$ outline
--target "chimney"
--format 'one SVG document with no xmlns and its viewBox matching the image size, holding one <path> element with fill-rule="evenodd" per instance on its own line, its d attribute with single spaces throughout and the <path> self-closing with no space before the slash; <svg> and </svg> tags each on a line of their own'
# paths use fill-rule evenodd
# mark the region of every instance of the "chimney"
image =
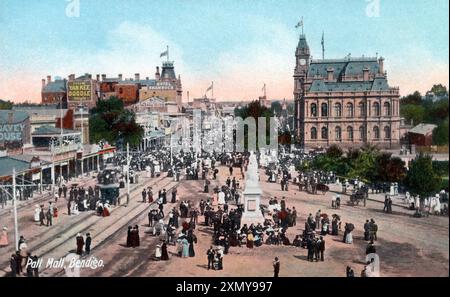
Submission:
<svg viewBox="0 0 450 297">
<path fill-rule="evenodd" d="M 69 76 L 69 80 L 75 80 L 75 74 L 70 74 Z"/>
<path fill-rule="evenodd" d="M 379 74 L 384 74 L 384 58 L 382 57 L 380 57 L 378 61 L 379 63 Z"/>
<path fill-rule="evenodd" d="M 44 79 L 42 79 L 42 90 L 46 85 L 46 80 Z"/>
<path fill-rule="evenodd" d="M 135 81 L 139 81 L 140 79 L 140 74 L 139 73 L 135 73 Z"/>
<path fill-rule="evenodd" d="M 147 82 L 149 79 L 149 77 L 146 77 Z"/>
<path fill-rule="evenodd" d="M 366 65 L 363 69 L 363 80 L 365 81 L 369 81 L 369 69 Z"/>
<path fill-rule="evenodd" d="M 49 74 L 47 77 L 47 84 L 51 83 L 51 77 Z"/>
<path fill-rule="evenodd" d="M 102 81 L 105 81 L 106 79 L 106 74 L 102 74 L 101 77 L 102 77 Z"/>
<path fill-rule="evenodd" d="M 158 82 L 160 80 L 160 76 L 159 67 L 157 65 L 156 69 L 155 78 Z"/>
<path fill-rule="evenodd" d="M 334 68 L 330 68 L 332 67 L 328 68 L 327 69 L 327 79 L 328 81 L 332 81 L 334 78 Z"/>
<path fill-rule="evenodd" d="M 100 75 L 98 73 L 96 76 L 96 79 L 99 83 L 100 79 Z"/>
<path fill-rule="evenodd" d="M 14 116 L 13 112 L 9 112 L 8 115 L 8 124 L 13 124 L 13 120 Z"/>
<path fill-rule="evenodd" d="M 123 75 L 122 74 L 118 74 L 118 77 L 121 82 L 123 79 Z"/>
</svg>

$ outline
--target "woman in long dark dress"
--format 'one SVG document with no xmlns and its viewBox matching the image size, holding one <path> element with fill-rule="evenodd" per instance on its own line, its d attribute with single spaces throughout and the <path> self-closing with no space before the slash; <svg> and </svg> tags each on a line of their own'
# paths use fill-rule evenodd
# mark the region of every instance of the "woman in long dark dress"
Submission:
<svg viewBox="0 0 450 297">
<path fill-rule="evenodd" d="M 195 257 L 194 242 L 195 244 L 197 243 L 197 239 L 195 235 L 193 234 L 192 230 L 190 230 L 188 235 L 189 249 L 189 257 Z"/>
<path fill-rule="evenodd" d="M 169 260 L 169 258 L 167 248 L 166 242 L 164 241 L 161 247 L 161 260 L 165 261 Z"/>
<path fill-rule="evenodd" d="M 127 247 L 131 247 L 132 245 L 132 227 L 130 226 L 128 226 L 127 237 L 126 241 L 126 245 Z"/>
<path fill-rule="evenodd" d="M 138 246 L 136 247 L 140 246 L 140 242 L 139 229 L 138 225 L 135 225 L 135 246 Z"/>
</svg>

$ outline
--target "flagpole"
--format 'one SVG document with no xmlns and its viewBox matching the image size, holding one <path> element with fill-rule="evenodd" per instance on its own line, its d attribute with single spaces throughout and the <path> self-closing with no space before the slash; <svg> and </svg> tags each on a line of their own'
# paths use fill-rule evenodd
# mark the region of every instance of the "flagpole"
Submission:
<svg viewBox="0 0 450 297">
<path fill-rule="evenodd" d="M 212 90 L 211 88 L 212 94 L 212 98 L 214 98 L 214 85 L 212 81 Z"/>
<path fill-rule="evenodd" d="M 167 62 L 169 62 L 169 47 L 167 44 Z"/>
</svg>

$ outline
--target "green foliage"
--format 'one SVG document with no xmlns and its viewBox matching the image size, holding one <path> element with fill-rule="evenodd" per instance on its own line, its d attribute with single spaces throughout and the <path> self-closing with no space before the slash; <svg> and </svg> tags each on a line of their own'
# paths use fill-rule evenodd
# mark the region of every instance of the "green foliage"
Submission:
<svg viewBox="0 0 450 297">
<path fill-rule="evenodd" d="M 449 174 L 449 161 L 432 161 L 432 166 L 435 173 L 442 177 L 444 176 L 448 176 Z"/>
<path fill-rule="evenodd" d="M 273 101 L 271 104 L 271 112 L 276 115 L 280 115 L 282 110 L 282 106 L 280 102 L 278 101 Z"/>
<path fill-rule="evenodd" d="M 11 110 L 13 106 L 13 103 L 10 101 L 5 101 L 1 99 L 0 100 L 0 110 Z"/>
<path fill-rule="evenodd" d="M 337 145 L 332 145 L 327 149 L 326 154 L 327 156 L 331 158 L 337 159 L 341 158 L 343 154 L 343 150 Z"/>
<path fill-rule="evenodd" d="M 436 96 L 440 97 L 447 96 L 448 98 L 448 91 L 446 87 L 441 84 L 434 84 L 430 91 L 434 93 Z"/>
<path fill-rule="evenodd" d="M 136 123 L 135 114 L 131 111 L 124 109 L 122 100 L 112 96 L 109 100 L 101 100 L 97 102 L 97 107 L 92 109 L 89 122 L 91 141 L 95 143 L 99 142 L 101 140 L 107 140 L 109 143 L 117 145 L 123 145 L 129 143 L 131 147 L 137 147 L 141 141 L 144 133 L 143 128 Z"/>
<path fill-rule="evenodd" d="M 438 125 L 433 131 L 433 143 L 436 145 L 448 145 L 449 143 L 449 118 L 447 117 L 443 122 Z"/>
<path fill-rule="evenodd" d="M 408 124 L 412 120 L 414 125 L 416 125 L 423 122 L 423 121 L 425 114 L 425 110 L 422 106 L 414 104 L 403 104 L 400 106 L 400 110 L 401 116 L 405 118 Z"/>
<path fill-rule="evenodd" d="M 269 139 L 270 132 L 270 128 L 268 119 L 274 116 L 272 111 L 266 107 L 260 104 L 259 100 L 255 100 L 245 106 L 239 108 L 235 108 L 235 116 L 240 117 L 245 120 L 248 117 L 254 117 L 256 124 L 256 129 L 258 132 L 258 118 L 262 117 L 266 117 L 266 139 Z M 256 146 L 258 150 L 258 133 L 255 135 L 249 135 L 246 128 L 244 131 L 244 137 L 250 141 L 255 141 L 256 136 Z M 245 149 L 248 149 L 248 142 L 245 142 Z"/>
<path fill-rule="evenodd" d="M 416 91 L 412 94 L 408 95 L 405 97 L 401 98 L 401 104 L 410 104 L 417 105 L 421 104 L 422 100 L 422 96 L 420 92 Z"/>
<path fill-rule="evenodd" d="M 432 164 L 432 157 L 429 155 L 425 155 L 421 153 L 411 162 L 406 178 L 406 183 L 411 194 L 414 195 L 419 195 L 421 199 L 423 199 L 435 193 L 440 190 L 441 180 L 434 170 Z"/>
</svg>

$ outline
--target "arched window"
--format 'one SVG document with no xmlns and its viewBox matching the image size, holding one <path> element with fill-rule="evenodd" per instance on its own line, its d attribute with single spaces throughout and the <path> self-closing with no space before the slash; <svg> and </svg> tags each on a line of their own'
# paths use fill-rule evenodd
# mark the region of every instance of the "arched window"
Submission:
<svg viewBox="0 0 450 297">
<path fill-rule="evenodd" d="M 347 133 L 348 139 L 349 141 L 353 141 L 354 138 L 353 133 L 353 127 L 349 126 L 348 128 L 347 126 Z"/>
<path fill-rule="evenodd" d="M 389 126 L 385 126 L 384 129 L 384 135 L 385 139 L 390 139 L 391 137 L 391 130 Z"/>
<path fill-rule="evenodd" d="M 311 116 L 313 117 L 317 117 L 317 105 L 314 103 L 312 103 L 311 106 Z"/>
<path fill-rule="evenodd" d="M 380 132 L 378 127 L 376 125 L 373 129 L 373 135 L 374 139 L 379 139 L 380 137 Z"/>
<path fill-rule="evenodd" d="M 342 136 L 341 129 L 339 126 L 335 128 L 335 140 L 340 141 L 342 140 Z"/>
<path fill-rule="evenodd" d="M 391 106 L 389 102 L 385 102 L 383 106 L 384 111 L 383 112 L 385 116 L 390 116 L 391 114 Z"/>
<path fill-rule="evenodd" d="M 322 103 L 321 106 L 321 116 L 323 117 L 327 117 L 328 115 L 328 104 L 326 103 Z"/>
<path fill-rule="evenodd" d="M 317 129 L 314 127 L 312 127 L 311 130 L 311 139 L 315 139 L 313 140 L 317 139 Z"/>
<path fill-rule="evenodd" d="M 360 102 L 358 105 L 358 109 L 359 117 L 365 117 L 366 113 L 365 106 L 363 102 Z"/>
<path fill-rule="evenodd" d="M 334 108 L 334 113 L 335 115 L 333 116 L 337 117 L 341 117 L 342 112 L 341 108 L 341 104 L 339 103 L 335 103 Z"/>
<path fill-rule="evenodd" d="M 360 140 L 364 140 L 365 138 L 365 133 L 366 135 L 365 131 L 365 127 L 364 126 L 360 126 L 359 129 L 359 134 Z"/>
<path fill-rule="evenodd" d="M 328 139 L 328 129 L 325 127 L 324 126 L 321 130 L 321 138 L 324 139 Z"/>
<path fill-rule="evenodd" d="M 353 108 L 353 104 L 351 103 L 347 103 L 346 107 L 347 113 L 347 117 L 348 117 L 352 118 L 354 115 Z"/>
<path fill-rule="evenodd" d="M 374 102 L 372 108 L 372 116 L 380 116 L 380 106 L 378 102 Z"/>
</svg>

